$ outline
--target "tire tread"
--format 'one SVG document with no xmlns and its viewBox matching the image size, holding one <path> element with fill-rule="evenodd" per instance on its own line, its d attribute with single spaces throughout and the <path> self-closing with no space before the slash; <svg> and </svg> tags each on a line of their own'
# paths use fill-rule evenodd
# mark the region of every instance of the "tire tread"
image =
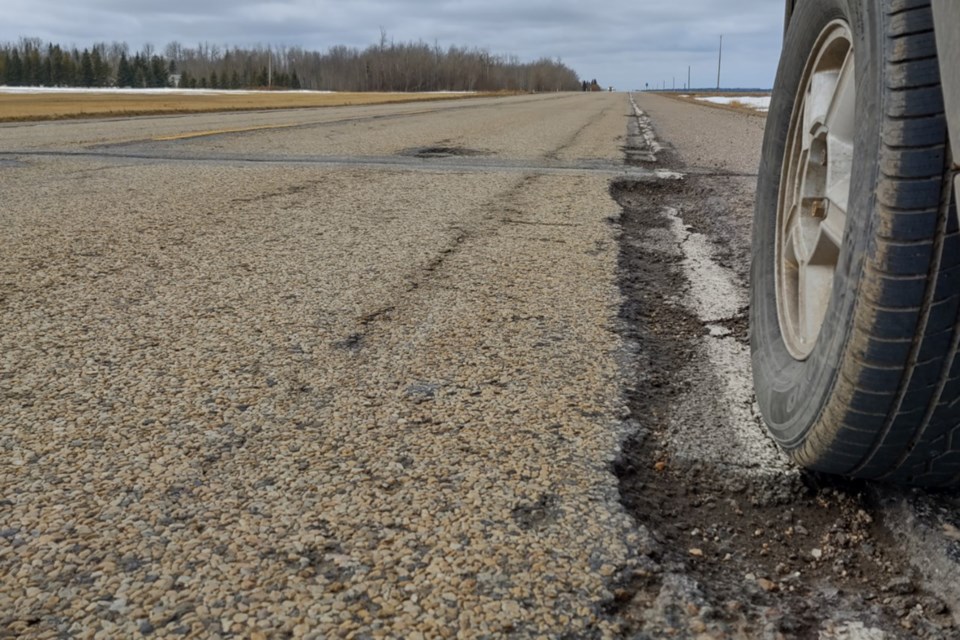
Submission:
<svg viewBox="0 0 960 640">
<path fill-rule="evenodd" d="M 960 379 L 960 243 L 950 185 L 946 184 L 945 171 L 950 158 L 930 0 L 880 0 L 883 6 L 884 54 L 881 70 L 884 81 L 876 223 L 873 245 L 867 251 L 853 323 L 853 336 L 838 372 L 837 400 L 848 400 L 844 408 L 827 409 L 792 453 L 799 462 L 820 470 L 925 485 L 955 484 L 960 477 Z"/>
</svg>

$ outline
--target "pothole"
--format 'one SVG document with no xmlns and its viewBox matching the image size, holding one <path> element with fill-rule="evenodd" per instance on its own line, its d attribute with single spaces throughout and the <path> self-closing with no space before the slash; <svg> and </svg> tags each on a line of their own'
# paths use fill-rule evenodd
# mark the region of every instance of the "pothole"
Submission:
<svg viewBox="0 0 960 640">
<path fill-rule="evenodd" d="M 446 158 L 455 157 L 473 157 L 490 155 L 489 152 L 461 147 L 447 146 L 431 146 L 427 147 L 418 147 L 402 150 L 399 155 L 428 159 Z"/>
</svg>

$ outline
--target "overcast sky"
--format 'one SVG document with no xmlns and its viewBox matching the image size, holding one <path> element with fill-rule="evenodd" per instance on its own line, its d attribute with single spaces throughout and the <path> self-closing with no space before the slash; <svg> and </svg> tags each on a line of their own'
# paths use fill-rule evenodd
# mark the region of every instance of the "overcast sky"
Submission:
<svg viewBox="0 0 960 640">
<path fill-rule="evenodd" d="M 716 86 L 718 38 L 724 33 L 723 85 L 731 87 L 771 87 L 781 44 L 783 9 L 782 0 L 472 0 L 124 0 L 3 0 L 0 41 L 14 41 L 23 36 L 83 47 L 99 41 L 125 41 L 137 50 L 146 42 L 160 49 L 173 39 L 190 46 L 200 41 L 230 45 L 297 45 L 321 51 L 338 44 L 363 48 L 378 41 L 381 26 L 391 39 L 485 48 L 496 54 L 514 54 L 526 60 L 542 57 L 560 58 L 582 76 L 623 90 L 674 83 L 680 88 L 686 81 L 688 65 L 692 66 L 692 86 Z"/>
</svg>

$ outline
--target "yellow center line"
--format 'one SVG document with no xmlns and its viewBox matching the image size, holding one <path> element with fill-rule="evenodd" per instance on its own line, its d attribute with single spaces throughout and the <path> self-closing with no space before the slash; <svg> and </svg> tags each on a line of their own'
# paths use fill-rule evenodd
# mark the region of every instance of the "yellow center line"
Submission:
<svg viewBox="0 0 960 640">
<path fill-rule="evenodd" d="M 210 136 L 235 133 L 240 133 L 264 130 L 281 129 L 303 126 L 300 122 L 296 124 L 264 125 L 240 128 L 222 129 L 193 132 L 164 136 L 154 137 L 149 140 L 156 142 L 173 141 Z"/>
</svg>

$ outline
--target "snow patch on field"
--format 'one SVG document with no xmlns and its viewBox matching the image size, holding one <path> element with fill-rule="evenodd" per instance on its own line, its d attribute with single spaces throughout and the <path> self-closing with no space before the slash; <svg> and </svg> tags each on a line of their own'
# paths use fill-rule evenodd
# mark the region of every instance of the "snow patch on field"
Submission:
<svg viewBox="0 0 960 640">
<path fill-rule="evenodd" d="M 770 96 L 708 96 L 706 97 L 697 97 L 696 100 L 707 102 L 714 104 L 731 105 L 735 103 L 752 108 L 758 111 L 765 112 L 769 110 L 770 102 Z"/>
</svg>

